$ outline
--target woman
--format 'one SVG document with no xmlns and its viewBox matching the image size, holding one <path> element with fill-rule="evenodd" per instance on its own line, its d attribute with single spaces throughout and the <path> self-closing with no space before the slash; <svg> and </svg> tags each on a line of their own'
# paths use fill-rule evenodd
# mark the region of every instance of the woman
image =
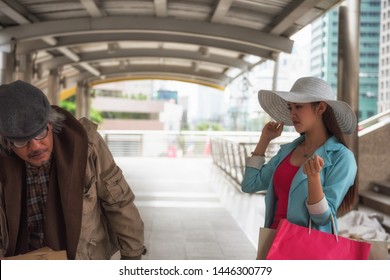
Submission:
<svg viewBox="0 0 390 280">
<path fill-rule="evenodd" d="M 310 77 L 305 77 L 297 80 L 289 92 L 283 92 L 264 90 L 260 90 L 258 96 L 261 107 L 276 121 L 266 124 L 262 131 L 260 139 L 251 157 L 247 158 L 245 174 L 241 185 L 244 192 L 253 193 L 262 190 L 268 190 L 265 198 L 266 208 L 265 227 L 277 228 L 279 221 L 285 218 L 291 222 L 306 227 L 310 218 L 314 228 L 327 232 L 332 233 L 331 215 L 333 216 L 337 226 L 336 214 L 339 208 L 349 209 L 353 201 L 356 189 L 354 182 L 357 171 L 357 166 L 353 153 L 347 148 L 343 135 L 352 133 L 358 124 L 353 110 L 344 102 L 334 100 L 334 95 L 330 86 L 324 81 L 318 78 Z M 270 141 L 281 135 L 284 125 L 293 125 L 301 136 L 288 144 L 282 145 L 277 154 L 266 164 L 264 155 Z"/>
</svg>

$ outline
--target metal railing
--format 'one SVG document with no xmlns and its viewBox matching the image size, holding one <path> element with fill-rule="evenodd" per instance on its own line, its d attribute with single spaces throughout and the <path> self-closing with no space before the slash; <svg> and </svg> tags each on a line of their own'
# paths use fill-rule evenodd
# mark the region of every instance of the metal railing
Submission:
<svg viewBox="0 0 390 280">
<path fill-rule="evenodd" d="M 218 138 L 214 138 L 211 140 L 212 154 L 213 162 L 222 170 L 225 172 L 229 179 L 230 179 L 234 182 L 236 186 L 239 186 L 243 178 L 245 170 L 245 162 L 247 158 L 255 148 L 258 142 L 238 142 L 233 139 Z M 277 153 L 281 145 L 289 142 L 298 137 L 298 133 L 290 133 L 286 132 L 270 143 L 265 154 L 266 162 Z"/>
<path fill-rule="evenodd" d="M 169 157 L 173 158 L 190 157 L 211 157 L 214 163 L 222 170 L 223 170 L 234 183 L 238 184 L 242 181 L 245 168 L 245 160 L 254 149 L 260 136 L 260 132 L 227 132 L 223 131 L 219 132 L 209 131 L 137 131 L 115 130 L 101 130 L 99 132 L 105 140 L 114 157 Z M 298 133 L 284 132 L 281 136 L 271 142 L 266 152 L 266 162 L 278 151 L 281 144 L 289 142 L 298 137 Z"/>
<path fill-rule="evenodd" d="M 362 129 L 366 128 L 379 122 L 390 119 L 390 110 L 388 110 L 381 113 L 367 119 L 360 122 L 359 123 L 359 128 Z"/>
<path fill-rule="evenodd" d="M 258 141 L 259 133 L 255 132 L 244 132 L 206 131 L 150 131 L 112 130 L 100 130 L 99 132 L 106 142 L 111 151 L 114 156 L 147 157 L 211 157 L 211 139 L 218 138 L 234 141 L 253 142 Z"/>
<path fill-rule="evenodd" d="M 108 131 L 99 131 L 105 140 L 109 148 L 114 156 L 147 157 L 200 157 L 209 156 L 210 153 L 208 145 L 210 137 L 207 133 L 198 132 L 152 131 L 128 131 L 122 130 L 112 131 L 106 130 Z"/>
<path fill-rule="evenodd" d="M 390 122 L 390 109 L 386 111 L 381 113 L 374 116 L 363 121 L 359 122 L 358 127 L 359 131 L 357 135 L 362 136 Z"/>
<path fill-rule="evenodd" d="M 106 131 L 99 131 L 105 140 L 114 156 L 147 157 L 169 157 L 173 158 L 188 157 L 212 157 L 213 161 L 228 177 L 238 188 L 243 178 L 245 167 L 245 160 L 255 148 L 260 136 L 260 132 L 228 132 L 222 131 L 218 132 L 210 131 L 142 131 L 108 130 Z M 366 134 L 390 122 L 390 110 L 359 123 L 359 136 Z M 276 154 L 282 144 L 290 142 L 300 135 L 295 132 L 283 132 L 281 136 L 271 142 L 266 152 L 266 162 L 274 155 Z"/>
</svg>

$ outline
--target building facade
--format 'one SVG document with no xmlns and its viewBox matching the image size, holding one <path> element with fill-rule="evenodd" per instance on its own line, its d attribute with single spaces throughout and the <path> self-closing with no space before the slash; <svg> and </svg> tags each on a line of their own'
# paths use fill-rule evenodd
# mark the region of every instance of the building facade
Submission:
<svg viewBox="0 0 390 280">
<path fill-rule="evenodd" d="M 380 38 L 380 28 L 381 0 L 361 0 L 360 23 L 360 42 L 359 95 L 359 121 L 366 119 L 378 113 L 378 85 Z M 313 76 L 319 77 L 327 81 L 332 87 L 335 92 L 337 92 L 338 42 L 338 27 L 339 15 L 338 8 L 335 8 L 317 20 L 312 25 L 311 72 Z"/>
<path fill-rule="evenodd" d="M 378 107 L 378 112 L 380 113 L 385 111 L 390 110 L 390 54 L 390 0 L 382 0 L 381 3 L 382 7 L 381 16 L 380 41 L 381 42 L 380 49 L 380 55 L 379 78 L 379 84 Z"/>
</svg>

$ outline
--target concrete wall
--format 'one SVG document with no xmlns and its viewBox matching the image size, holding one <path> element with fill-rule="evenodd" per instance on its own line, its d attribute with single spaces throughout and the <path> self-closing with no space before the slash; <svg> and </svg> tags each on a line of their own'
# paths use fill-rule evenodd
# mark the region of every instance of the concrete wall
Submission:
<svg viewBox="0 0 390 280">
<path fill-rule="evenodd" d="M 157 120 L 133 120 L 111 119 L 106 119 L 102 122 L 104 123 L 99 124 L 99 129 L 102 130 L 163 130 L 164 128 L 164 123 L 161 122 Z"/>
<path fill-rule="evenodd" d="M 390 180 L 390 123 L 385 124 L 385 125 L 359 137 L 359 164 L 358 168 L 359 180 L 359 192 L 369 189 L 371 181 Z"/>
<path fill-rule="evenodd" d="M 146 113 L 161 113 L 164 109 L 164 105 L 165 101 L 157 100 L 136 100 L 120 98 L 108 97 L 99 97 L 94 98 L 92 102 L 92 107 L 100 111 L 113 112 L 132 112 L 137 113 L 135 112 Z"/>
</svg>

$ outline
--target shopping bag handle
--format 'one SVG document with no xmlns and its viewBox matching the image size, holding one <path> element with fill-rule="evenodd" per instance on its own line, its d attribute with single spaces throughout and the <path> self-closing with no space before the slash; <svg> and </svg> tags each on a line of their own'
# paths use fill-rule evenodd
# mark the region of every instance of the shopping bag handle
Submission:
<svg viewBox="0 0 390 280">
<path fill-rule="evenodd" d="M 335 224 L 334 218 L 332 212 L 331 214 L 331 221 L 332 225 L 333 233 L 335 236 L 337 243 L 338 241 L 338 235 L 337 230 Z M 309 216 L 309 225 L 308 229 L 310 235 L 311 232 L 312 226 L 312 220 Z"/>
</svg>

